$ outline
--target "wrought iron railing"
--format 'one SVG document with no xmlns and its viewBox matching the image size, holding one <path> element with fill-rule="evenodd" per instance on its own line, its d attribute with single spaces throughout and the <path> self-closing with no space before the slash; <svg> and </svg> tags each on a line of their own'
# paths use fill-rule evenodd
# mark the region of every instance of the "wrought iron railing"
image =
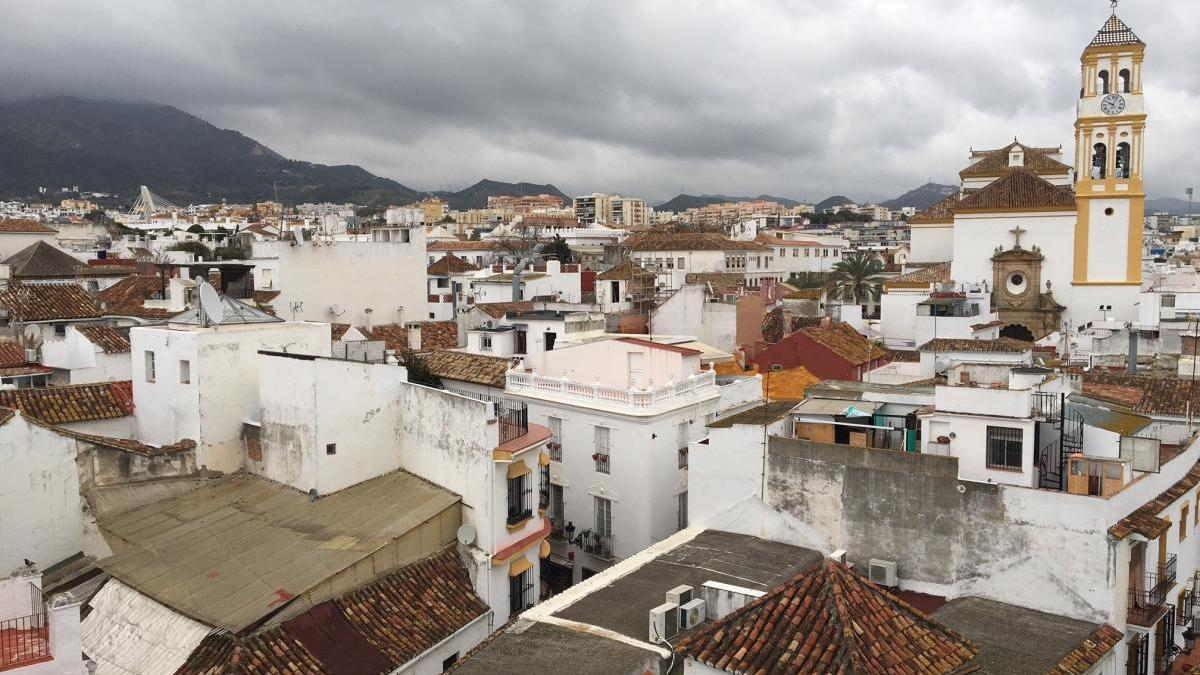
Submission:
<svg viewBox="0 0 1200 675">
<path fill-rule="evenodd" d="M 1177 578 L 1177 556 L 1173 554 L 1168 555 L 1164 564 L 1160 565 L 1159 570 L 1160 583 L 1163 587 L 1164 592 L 1173 586 Z"/>
<path fill-rule="evenodd" d="M 600 473 L 609 474 L 610 472 L 610 456 L 607 451 L 601 452 L 599 451 L 593 454 L 593 458 L 595 465 L 595 470 Z"/>
<path fill-rule="evenodd" d="M 549 538 L 556 541 L 565 541 L 567 537 L 566 538 L 565 522 L 561 517 L 550 517 L 551 527 L 549 535 Z"/>
<path fill-rule="evenodd" d="M 678 449 L 677 464 L 677 468 L 682 469 L 688 468 L 688 454 L 689 448 L 685 446 Z"/>
<path fill-rule="evenodd" d="M 0 621 L 0 671 L 28 664 L 51 659 L 49 632 L 49 624 L 40 588 L 30 582 L 29 587 L 29 600 L 30 614 Z"/>
<path fill-rule="evenodd" d="M 596 557 L 609 560 L 613 559 L 613 551 L 612 544 L 613 536 L 610 534 L 601 534 L 588 530 L 584 530 L 576 539 L 576 544 L 585 552 Z"/>
<path fill-rule="evenodd" d="M 1032 412 L 1034 416 L 1049 419 L 1057 416 L 1060 408 L 1060 394 L 1052 392 L 1040 392 L 1034 391 L 1031 395 Z"/>
<path fill-rule="evenodd" d="M 498 405 L 497 415 L 500 426 L 500 444 L 514 440 L 528 433 L 528 409 L 523 403 L 515 407 L 507 408 Z"/>
<path fill-rule="evenodd" d="M 546 445 L 549 457 L 553 461 L 562 461 L 562 446 L 561 441 L 556 438 L 558 437 L 552 437 L 550 441 Z"/>
<path fill-rule="evenodd" d="M 1172 554 L 1165 563 L 1159 567 L 1159 573 L 1147 573 L 1143 584 L 1139 586 L 1131 585 L 1129 592 L 1129 605 L 1127 621 L 1132 624 L 1145 627 L 1153 626 L 1162 615 L 1166 604 L 1167 594 L 1174 584 L 1176 577 L 1176 558 Z"/>
<path fill-rule="evenodd" d="M 549 508 L 550 502 L 550 469 L 549 465 L 541 465 L 539 473 L 539 502 L 538 507 L 542 512 Z"/>
</svg>

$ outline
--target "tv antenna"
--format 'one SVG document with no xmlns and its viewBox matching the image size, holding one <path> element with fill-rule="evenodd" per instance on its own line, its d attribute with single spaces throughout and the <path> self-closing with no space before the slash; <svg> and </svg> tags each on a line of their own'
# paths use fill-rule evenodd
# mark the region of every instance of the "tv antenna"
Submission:
<svg viewBox="0 0 1200 675">
<path fill-rule="evenodd" d="M 207 280 L 199 279 L 198 284 L 200 299 L 200 306 L 202 317 L 201 325 L 208 326 L 210 322 L 220 324 L 224 318 L 224 306 L 219 295 L 212 285 Z"/>
</svg>

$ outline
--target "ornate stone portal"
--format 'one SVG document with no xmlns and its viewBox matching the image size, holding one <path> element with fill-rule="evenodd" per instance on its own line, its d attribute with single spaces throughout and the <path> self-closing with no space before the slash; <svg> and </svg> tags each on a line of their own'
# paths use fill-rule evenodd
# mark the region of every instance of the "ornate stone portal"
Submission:
<svg viewBox="0 0 1200 675">
<path fill-rule="evenodd" d="M 993 306 L 1001 321 L 1009 324 L 1009 328 L 1002 331 L 1003 335 L 1038 339 L 1060 328 L 1064 307 L 1054 300 L 1048 280 L 1042 292 L 1042 267 L 1045 259 L 1037 245 L 1030 250 L 1023 249 L 1020 242 L 1021 236 L 1026 230 L 1017 225 L 1011 232 L 1014 236 L 1014 246 L 1007 251 L 998 246 L 992 258 L 993 270 Z M 1023 335 L 1018 327 L 1024 327 L 1030 335 Z"/>
</svg>

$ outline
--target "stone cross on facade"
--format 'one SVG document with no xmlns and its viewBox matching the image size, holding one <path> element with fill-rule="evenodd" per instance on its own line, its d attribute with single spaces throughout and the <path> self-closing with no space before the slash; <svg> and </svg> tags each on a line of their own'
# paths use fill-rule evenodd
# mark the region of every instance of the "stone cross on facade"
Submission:
<svg viewBox="0 0 1200 675">
<path fill-rule="evenodd" d="M 1020 241 L 1021 235 L 1027 231 L 1019 225 L 1008 231 L 1014 236 L 1015 241 L 1014 245 L 1014 249 L 1021 249 Z"/>
</svg>

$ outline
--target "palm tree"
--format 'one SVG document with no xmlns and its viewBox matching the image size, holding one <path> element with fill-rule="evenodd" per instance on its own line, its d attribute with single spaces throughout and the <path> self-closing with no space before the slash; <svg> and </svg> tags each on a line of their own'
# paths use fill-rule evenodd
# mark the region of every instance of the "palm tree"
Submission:
<svg viewBox="0 0 1200 675">
<path fill-rule="evenodd" d="M 844 300 L 848 299 L 855 305 L 864 300 L 868 303 L 867 316 L 874 316 L 875 304 L 880 296 L 885 266 L 880 258 L 869 252 L 860 251 L 847 253 L 832 267 L 830 294 Z"/>
</svg>

